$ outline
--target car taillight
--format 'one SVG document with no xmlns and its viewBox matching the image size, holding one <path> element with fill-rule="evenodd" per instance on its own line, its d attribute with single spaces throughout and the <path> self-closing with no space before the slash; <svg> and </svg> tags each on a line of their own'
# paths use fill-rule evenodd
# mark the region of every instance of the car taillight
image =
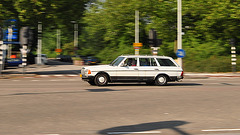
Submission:
<svg viewBox="0 0 240 135">
<path fill-rule="evenodd" d="M 181 76 L 185 75 L 184 74 L 184 71 L 182 71 Z"/>
</svg>

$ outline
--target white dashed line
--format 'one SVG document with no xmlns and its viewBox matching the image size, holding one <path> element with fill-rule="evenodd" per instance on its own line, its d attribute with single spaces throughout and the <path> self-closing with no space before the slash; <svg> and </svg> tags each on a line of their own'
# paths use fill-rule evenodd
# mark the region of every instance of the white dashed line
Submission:
<svg viewBox="0 0 240 135">
<path fill-rule="evenodd" d="M 52 81 L 59 81 L 57 80 L 49 80 Z"/>
<path fill-rule="evenodd" d="M 69 75 L 66 76 L 75 77 L 80 76 L 78 75 L 69 74 Z"/>
<path fill-rule="evenodd" d="M 52 76 L 61 77 L 65 75 L 63 75 L 54 75 Z"/>
<path fill-rule="evenodd" d="M 30 80 L 33 81 L 41 81 L 39 80 Z"/>
<path fill-rule="evenodd" d="M 38 75 L 41 77 L 49 77 L 49 75 Z"/>
<path fill-rule="evenodd" d="M 219 132 L 230 131 L 240 131 L 240 129 L 208 129 L 206 130 L 201 130 L 204 132 L 218 132 L 221 131 Z"/>
</svg>

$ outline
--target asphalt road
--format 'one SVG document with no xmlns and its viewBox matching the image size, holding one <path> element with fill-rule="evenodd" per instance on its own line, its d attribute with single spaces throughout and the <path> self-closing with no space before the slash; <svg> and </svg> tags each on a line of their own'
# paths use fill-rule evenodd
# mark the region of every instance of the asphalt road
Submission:
<svg viewBox="0 0 240 135">
<path fill-rule="evenodd" d="M 197 79 L 185 79 L 181 82 L 171 83 L 167 86 L 162 87 L 156 86 L 148 86 L 142 83 L 120 84 L 114 84 L 104 87 L 91 86 L 84 82 L 78 77 L 58 77 L 54 78 L 50 77 L 36 78 L 30 78 L 0 79 L 0 135 L 103 135 L 107 134 L 136 135 L 231 135 L 240 135 L 240 109 L 239 105 L 240 101 L 240 78 L 219 78 Z"/>
</svg>

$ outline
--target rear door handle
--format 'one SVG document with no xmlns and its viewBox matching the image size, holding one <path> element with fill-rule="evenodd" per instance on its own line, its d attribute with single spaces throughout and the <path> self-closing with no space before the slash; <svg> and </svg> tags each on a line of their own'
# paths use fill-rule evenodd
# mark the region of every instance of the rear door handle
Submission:
<svg viewBox="0 0 240 135">
<path fill-rule="evenodd" d="M 158 69 L 153 69 L 158 71 L 160 70 Z"/>
<path fill-rule="evenodd" d="M 134 68 L 134 70 L 138 70 L 138 68 Z"/>
</svg>

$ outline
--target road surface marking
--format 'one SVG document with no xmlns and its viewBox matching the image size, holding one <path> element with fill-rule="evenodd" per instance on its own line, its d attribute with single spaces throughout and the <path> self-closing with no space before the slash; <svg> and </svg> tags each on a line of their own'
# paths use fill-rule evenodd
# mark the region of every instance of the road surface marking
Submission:
<svg viewBox="0 0 240 135">
<path fill-rule="evenodd" d="M 72 74 L 68 74 L 67 76 L 73 77 L 80 76 L 78 75 Z"/>
<path fill-rule="evenodd" d="M 202 131 L 207 132 L 212 132 L 225 131 L 240 131 L 240 129 L 210 129 L 206 130 L 202 130 Z"/>
<path fill-rule="evenodd" d="M 33 81 L 41 81 L 39 80 L 30 80 Z"/>
<path fill-rule="evenodd" d="M 49 77 L 49 75 L 38 75 L 41 77 Z"/>
<path fill-rule="evenodd" d="M 63 75 L 54 75 L 52 76 L 61 77 L 65 75 Z"/>
<path fill-rule="evenodd" d="M 144 131 L 140 132 L 109 132 L 106 134 L 148 134 L 161 133 L 161 131 Z"/>
<path fill-rule="evenodd" d="M 52 81 L 59 81 L 57 80 L 49 80 Z"/>
</svg>

